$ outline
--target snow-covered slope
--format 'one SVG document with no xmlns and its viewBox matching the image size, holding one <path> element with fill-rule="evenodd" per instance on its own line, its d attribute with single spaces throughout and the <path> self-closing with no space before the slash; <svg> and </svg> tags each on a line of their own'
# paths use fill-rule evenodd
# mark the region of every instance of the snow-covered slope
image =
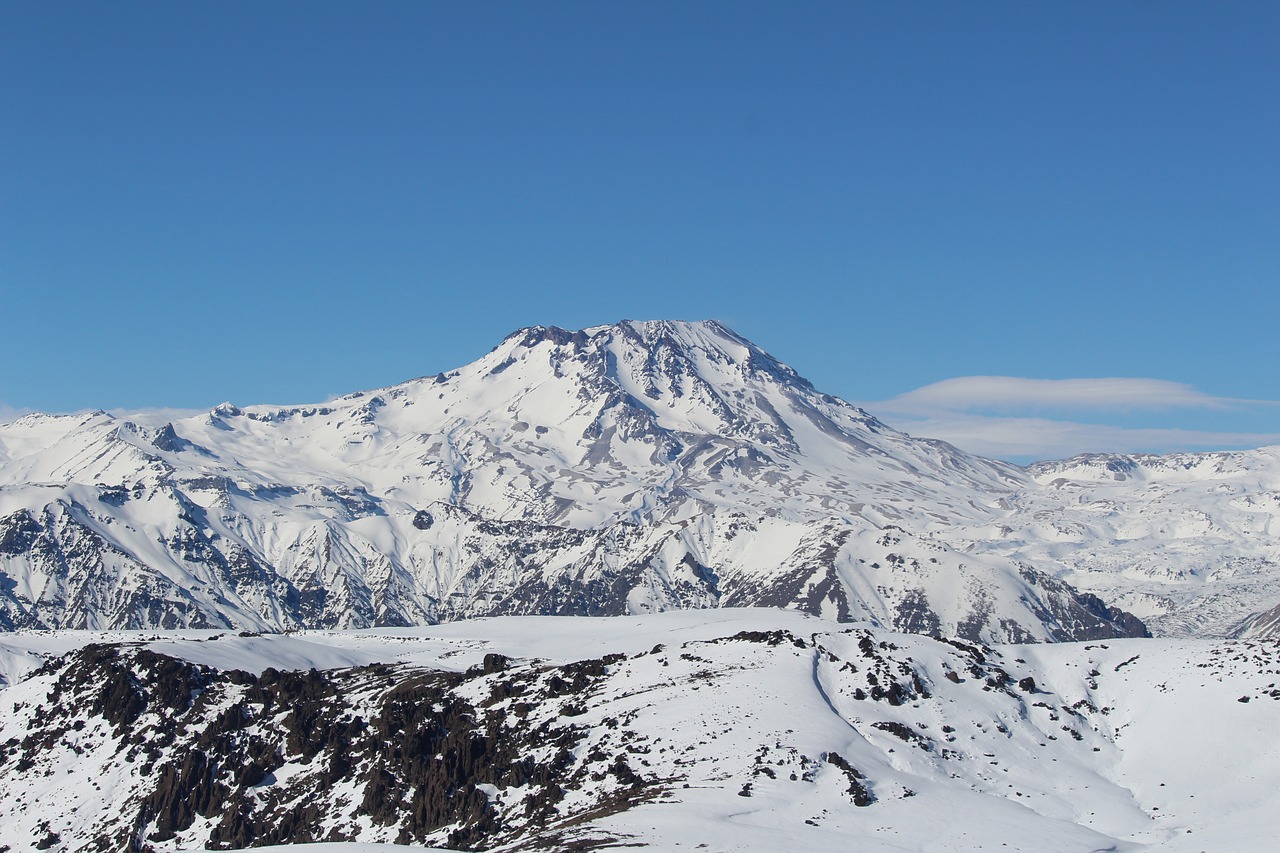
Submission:
<svg viewBox="0 0 1280 853">
<path fill-rule="evenodd" d="M 510 850 L 647 846 L 654 849 L 813 850 L 1271 850 L 1280 824 L 1280 754 L 1272 736 L 1280 711 L 1280 671 L 1271 641 L 1136 640 L 992 647 L 938 640 L 757 607 L 603 619 L 532 617 L 469 620 L 430 628 L 241 637 L 228 632 L 126 633 L 17 632 L 0 637 L 0 659 L 12 684 L 0 696 L 0 845 L 67 850 L 165 850 L 342 840 Z"/>
<path fill-rule="evenodd" d="M 1174 636 L 1222 636 L 1239 632 L 1247 616 L 1259 636 L 1276 625 L 1255 615 L 1280 603 L 1280 446 L 1250 451 L 1167 455 L 1083 456 L 1060 462 L 1037 463 L 1028 469 L 1036 484 L 1021 490 L 1012 503 L 1010 517 L 997 529 L 982 529 L 950 540 L 958 548 L 992 554 L 1004 554 L 1028 561 L 1141 617 L 1156 633 Z"/>
<path fill-rule="evenodd" d="M 577 332 L 540 328 L 518 331 L 481 359 L 462 369 L 371 392 L 353 394 L 324 405 L 281 408 L 220 406 L 207 415 L 163 425 L 101 414 L 60 417 L 30 415 L 3 429 L 4 484 L 124 483 L 197 471 L 206 478 L 191 487 L 232 493 L 297 482 L 335 490 L 361 512 L 361 493 L 423 505 L 438 501 L 481 511 L 488 518 L 587 528 L 624 520 L 649 523 L 684 518 L 719 508 L 766 510 L 772 515 L 803 519 L 832 517 L 939 525 L 980 513 L 972 495 L 1006 491 L 1023 479 L 1015 467 L 966 455 L 942 443 L 910 439 L 843 401 L 820 393 L 783 364 L 717 323 L 629 322 Z"/>
<path fill-rule="evenodd" d="M 759 348 L 715 322 L 627 322 L 575 332 L 541 327 L 518 331 L 481 359 L 461 369 L 308 407 L 220 406 L 205 415 L 172 421 L 141 415 L 31 415 L 0 428 L 0 621 L 3 627 L 350 627 L 417 624 L 502 613 L 618 614 L 731 605 L 776 605 L 924 633 L 939 631 L 988 641 L 1087 638 L 1141 632 L 1141 624 L 1104 604 L 1121 598 L 1173 633 L 1229 629 L 1217 611 L 1235 611 L 1231 625 L 1280 601 L 1272 567 L 1277 514 L 1275 477 L 1242 484 L 1237 499 L 1261 501 L 1263 509 L 1229 515 L 1219 540 L 1167 553 L 1231 565 L 1259 580 L 1232 584 L 1229 602 L 1194 614 L 1223 584 L 1186 583 L 1162 597 L 1111 580 L 1162 571 L 1168 535 L 1128 537 L 1122 515 L 1146 516 L 1150 501 L 1133 486 L 1104 498 L 1120 508 L 1099 525 L 1097 504 L 1078 497 L 1110 484 L 1063 487 L 1088 466 L 1077 465 L 1056 475 L 975 457 L 940 442 L 912 438 L 812 386 Z M 1170 494 L 1161 513 L 1177 518 L 1210 498 L 1186 489 Z M 1064 580 L 1101 596 L 1078 595 Z"/>
</svg>

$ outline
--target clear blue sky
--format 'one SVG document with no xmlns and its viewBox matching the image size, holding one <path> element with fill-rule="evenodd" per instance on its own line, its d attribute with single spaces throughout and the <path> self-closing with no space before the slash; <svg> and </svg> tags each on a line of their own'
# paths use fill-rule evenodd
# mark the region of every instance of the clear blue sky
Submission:
<svg viewBox="0 0 1280 853">
<path fill-rule="evenodd" d="M 830 392 L 869 406 L 953 377 L 1136 378 L 1192 385 L 1210 402 L 1122 407 L 1079 399 L 968 406 L 966 416 L 1014 415 L 1127 428 L 1204 431 L 1200 445 L 1280 441 L 1280 407 L 1222 399 L 1280 401 L 1280 4 L 1265 2 L 836 2 L 342 2 L 2 2 L 0 19 L 0 412 L 312 401 L 458 366 L 481 355 L 513 328 L 539 323 L 578 328 L 628 318 L 720 318 Z M 1099 450 L 1195 446 L 1131 435 Z M 916 428 L 966 409 L 951 407 L 898 415 Z"/>
</svg>

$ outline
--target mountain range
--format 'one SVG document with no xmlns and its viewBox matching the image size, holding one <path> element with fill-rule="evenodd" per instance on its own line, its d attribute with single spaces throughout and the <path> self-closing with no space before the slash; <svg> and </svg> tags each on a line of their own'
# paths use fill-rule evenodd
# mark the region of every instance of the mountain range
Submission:
<svg viewBox="0 0 1280 853">
<path fill-rule="evenodd" d="M 254 630 L 424 625 L 491 615 L 617 615 L 725 607 L 783 607 L 835 620 L 992 643 L 1099 639 L 1123 636 L 1257 636 L 1276 631 L 1280 589 L 1280 446 L 1244 452 L 1150 456 L 1089 456 L 1022 467 L 969 454 L 942 442 L 909 436 L 814 386 L 757 346 L 716 322 L 628 321 L 579 331 L 540 326 L 518 331 L 468 366 L 310 406 L 225 405 L 178 420 L 153 414 L 27 415 L 0 427 L 0 628 L 228 628 Z"/>
</svg>

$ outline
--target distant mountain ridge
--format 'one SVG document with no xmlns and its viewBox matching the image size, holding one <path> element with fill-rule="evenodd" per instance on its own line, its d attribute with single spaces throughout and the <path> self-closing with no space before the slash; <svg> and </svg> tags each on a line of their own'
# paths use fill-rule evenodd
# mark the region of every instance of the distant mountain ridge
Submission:
<svg viewBox="0 0 1280 853">
<path fill-rule="evenodd" d="M 579 331 L 537 326 L 512 333 L 484 357 L 459 369 L 314 405 L 285 407 L 221 405 L 198 417 L 171 421 L 109 414 L 29 415 L 0 428 L 0 627 L 229 627 L 263 629 L 423 624 L 484 615 L 547 613 L 609 615 L 691 607 L 776 606 L 919 633 L 942 633 L 989 641 L 1086 639 L 1144 633 L 1141 621 L 1103 602 L 1119 599 L 1162 618 L 1159 596 L 1101 583 L 1134 567 L 1094 577 L 1077 557 L 1091 547 L 1092 509 L 1059 499 L 1080 490 L 1115 489 L 1115 478 L 1094 484 L 1095 463 L 1085 460 L 1021 468 L 899 433 L 857 407 L 821 392 L 762 349 L 716 322 L 628 321 Z M 1276 454 L 1258 451 L 1259 473 L 1241 495 L 1262 502 L 1270 542 L 1247 542 L 1250 529 L 1231 520 L 1207 557 L 1236 554 L 1261 575 L 1275 558 Z M 1235 623 L 1280 601 L 1280 586 L 1251 586 Z M 1139 565 L 1158 547 L 1138 537 L 1120 549 Z M 1195 614 L 1192 629 L 1219 626 L 1186 602 L 1174 604 Z M 1101 599 L 1071 588 L 1083 578 L 1106 590 Z"/>
</svg>

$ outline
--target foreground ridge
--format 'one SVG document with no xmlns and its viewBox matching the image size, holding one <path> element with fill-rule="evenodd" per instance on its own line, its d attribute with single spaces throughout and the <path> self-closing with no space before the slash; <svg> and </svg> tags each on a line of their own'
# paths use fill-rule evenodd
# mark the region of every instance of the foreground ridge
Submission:
<svg viewBox="0 0 1280 853">
<path fill-rule="evenodd" d="M 596 849 L 622 845 L 674 849 L 711 837 L 731 849 L 979 849 L 986 846 L 1044 850 L 1268 849 L 1280 814 L 1275 801 L 1280 765 L 1269 732 L 1280 704 L 1273 641 L 1140 640 L 997 647 L 837 623 L 780 611 L 728 609 L 603 620 L 507 617 L 432 628 L 262 636 L 197 631 L 166 638 L 134 634 L 19 633 L 0 641 L 9 686 L 0 692 L 0 845 L 73 851 L 205 849 L 316 841 L 411 843 L 462 849 Z"/>
</svg>

